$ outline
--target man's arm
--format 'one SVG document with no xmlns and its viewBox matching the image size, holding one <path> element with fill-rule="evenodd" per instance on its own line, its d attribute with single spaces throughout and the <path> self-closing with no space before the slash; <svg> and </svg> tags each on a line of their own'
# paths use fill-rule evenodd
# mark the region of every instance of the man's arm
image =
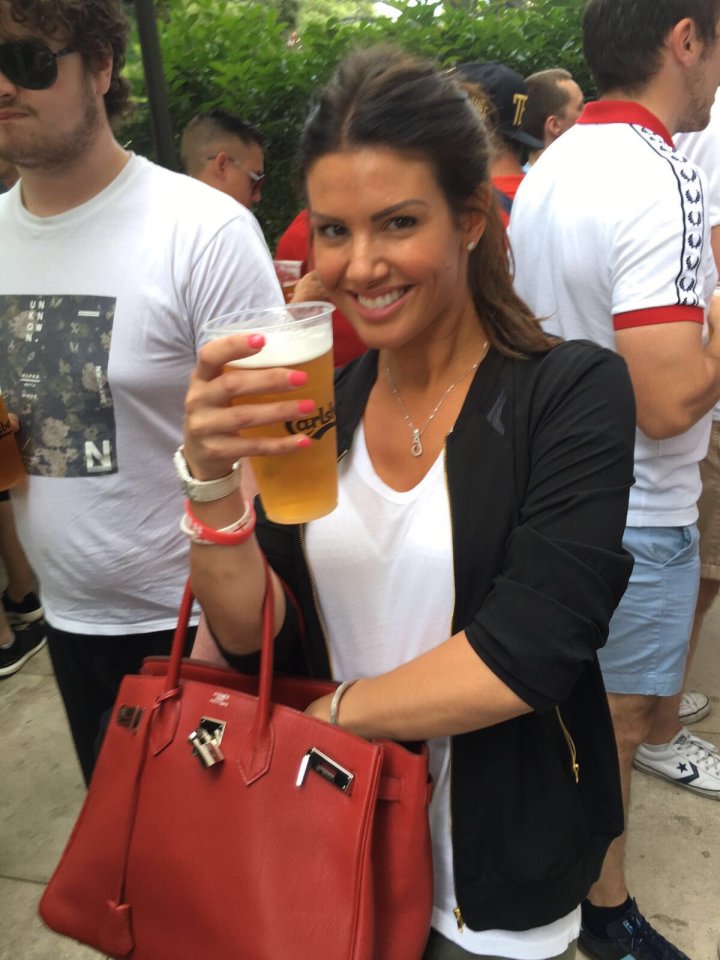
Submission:
<svg viewBox="0 0 720 960">
<path fill-rule="evenodd" d="M 720 274 L 720 225 L 714 225 L 711 230 L 711 245 L 716 266 Z"/>
<path fill-rule="evenodd" d="M 704 348 L 702 340 L 702 325 L 694 321 L 659 323 L 630 327 L 616 331 L 616 347 L 627 363 L 636 397 L 638 427 L 651 439 L 665 439 L 685 432 L 713 407 L 720 397 L 720 315 L 713 331 L 713 315 L 710 316 L 711 338 Z M 713 303 L 713 313 L 718 314 L 718 308 Z"/>
</svg>

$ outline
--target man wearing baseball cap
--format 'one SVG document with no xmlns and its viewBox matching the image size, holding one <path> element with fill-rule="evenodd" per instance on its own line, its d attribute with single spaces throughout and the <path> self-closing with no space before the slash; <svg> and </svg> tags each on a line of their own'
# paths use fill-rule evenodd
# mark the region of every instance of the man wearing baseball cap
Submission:
<svg viewBox="0 0 720 960">
<path fill-rule="evenodd" d="M 502 218 L 507 227 L 515 195 L 524 175 L 522 168 L 523 148 L 542 149 L 545 143 L 524 130 L 522 126 L 528 98 L 527 84 L 521 75 L 498 61 L 482 62 L 470 62 L 458 65 L 456 70 L 460 80 L 480 86 L 488 96 L 493 108 L 492 114 L 483 116 L 490 132 L 493 153 L 490 166 L 491 177 Z"/>
</svg>

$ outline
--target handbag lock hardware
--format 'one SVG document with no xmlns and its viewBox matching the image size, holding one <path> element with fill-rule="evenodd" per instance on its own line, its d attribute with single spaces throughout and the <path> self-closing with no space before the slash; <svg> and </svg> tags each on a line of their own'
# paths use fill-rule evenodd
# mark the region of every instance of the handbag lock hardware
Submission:
<svg viewBox="0 0 720 960">
<path fill-rule="evenodd" d="M 347 793 L 354 779 L 354 774 L 337 763 L 316 748 L 311 748 L 304 756 L 300 764 L 296 780 L 296 787 L 301 787 L 309 769 L 342 791 Z"/>
<path fill-rule="evenodd" d="M 208 769 L 220 763 L 225 759 L 220 747 L 226 723 L 209 717 L 202 717 L 198 726 L 188 737 L 188 741 L 193 747 L 192 753 L 197 757 L 203 768 Z"/>
<path fill-rule="evenodd" d="M 144 709 L 138 705 L 132 706 L 123 704 L 118 709 L 116 719 L 118 725 L 128 729 L 132 732 L 136 731 L 141 721 Z"/>
</svg>

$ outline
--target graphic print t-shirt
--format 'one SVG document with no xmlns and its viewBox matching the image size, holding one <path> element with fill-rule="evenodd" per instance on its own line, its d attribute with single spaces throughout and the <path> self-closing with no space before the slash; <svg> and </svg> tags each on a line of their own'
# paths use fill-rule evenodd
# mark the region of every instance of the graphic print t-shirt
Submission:
<svg viewBox="0 0 720 960">
<path fill-rule="evenodd" d="M 13 492 L 13 504 L 21 540 L 39 577 L 49 623 L 71 632 L 121 634 L 172 628 L 187 572 L 187 545 L 178 527 L 183 501 L 172 466 L 172 454 L 181 441 L 183 402 L 204 320 L 234 310 L 283 302 L 265 241 L 251 212 L 218 191 L 134 156 L 110 186 L 92 200 L 60 216 L 38 219 L 23 209 L 19 185 L 0 198 L 0 380 L 8 408 L 21 417 L 20 442 L 29 476 L 27 486 Z"/>
<path fill-rule="evenodd" d="M 116 301 L 114 297 L 56 296 L 41 294 L 20 296 L 0 295 L 0 352 L 6 358 L 7 368 L 4 377 L 22 425 L 21 441 L 26 469 L 30 475 L 74 477 L 117 472 L 117 446 L 113 399 L 108 380 L 108 365 Z"/>
</svg>

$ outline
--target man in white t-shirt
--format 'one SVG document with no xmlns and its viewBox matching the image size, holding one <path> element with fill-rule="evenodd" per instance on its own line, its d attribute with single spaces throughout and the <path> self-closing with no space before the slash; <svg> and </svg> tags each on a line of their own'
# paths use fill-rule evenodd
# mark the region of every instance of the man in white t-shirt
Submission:
<svg viewBox="0 0 720 960">
<path fill-rule="evenodd" d="M 717 278 L 705 208 L 706 181 L 695 166 L 674 152 L 671 134 L 705 128 L 720 79 L 720 45 L 717 34 L 720 5 L 714 0 L 635 0 L 588 0 L 583 21 L 585 53 L 601 96 L 533 167 L 518 191 L 510 234 L 516 262 L 517 290 L 550 330 L 568 338 L 588 338 L 619 352 L 626 360 L 635 387 L 638 427 L 635 455 L 636 486 L 631 490 L 625 544 L 636 560 L 631 582 L 611 624 L 609 641 L 599 655 L 613 713 L 627 812 L 632 764 L 709 797 L 720 798 L 720 762 L 712 747 L 679 727 L 679 702 L 699 574 L 696 518 L 700 481 L 698 465 L 707 452 L 711 409 L 720 397 L 720 334 L 703 343 L 703 323 Z M 596 960 L 674 960 L 686 956 L 647 923 L 628 894 L 624 874 L 624 837 L 612 844 L 600 876 L 583 907 L 582 948 Z"/>
<path fill-rule="evenodd" d="M 263 235 L 250 211 L 217 191 L 126 152 L 115 139 L 110 125 L 127 109 L 128 87 L 121 75 L 128 29 L 120 0 L 95 0 L 90 4 L 59 0 L 29 9 L 21 0 L 0 0 L 0 157 L 18 167 L 22 179 L 0 201 L 0 380 L 8 407 L 18 415 L 29 483 L 12 495 L 19 533 L 41 584 L 51 656 L 85 778 L 91 777 L 99 720 L 112 704 L 123 673 L 134 671 L 149 652 L 167 652 L 187 571 L 187 548 L 178 526 L 181 507 L 171 461 L 181 438 L 183 400 L 205 319 L 237 309 L 283 302 Z"/>
</svg>

